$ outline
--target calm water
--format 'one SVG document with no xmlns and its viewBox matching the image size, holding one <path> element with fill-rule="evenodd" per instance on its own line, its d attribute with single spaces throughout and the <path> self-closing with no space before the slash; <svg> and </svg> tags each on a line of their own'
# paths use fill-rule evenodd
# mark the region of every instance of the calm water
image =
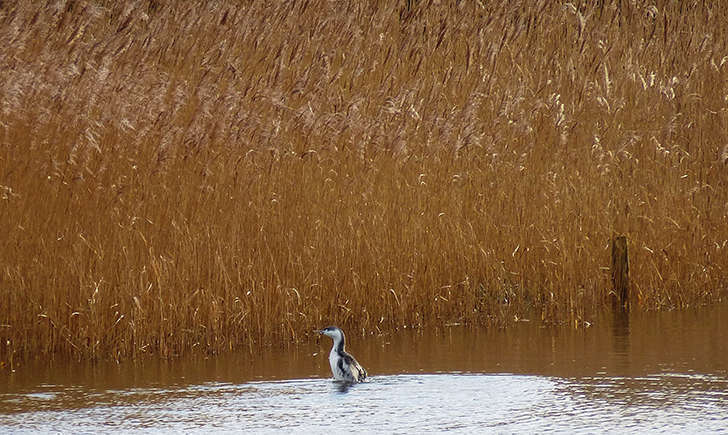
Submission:
<svg viewBox="0 0 728 435">
<path fill-rule="evenodd" d="M 13 374 L 0 373 L 0 432 L 256 432 L 372 432 L 387 433 L 460 432 L 669 432 L 673 433 L 728 432 L 728 306 L 675 313 L 634 314 L 628 318 L 606 317 L 585 330 L 542 328 L 535 322 L 520 322 L 505 331 L 458 327 L 425 331 L 403 331 L 386 337 L 360 337 L 350 333 L 348 346 L 370 373 L 370 382 L 345 388 L 329 379 L 327 356 L 331 340 L 325 338 L 285 350 L 267 350 L 258 357 L 242 354 L 206 359 L 189 359 L 171 362 L 23 367 Z"/>
</svg>

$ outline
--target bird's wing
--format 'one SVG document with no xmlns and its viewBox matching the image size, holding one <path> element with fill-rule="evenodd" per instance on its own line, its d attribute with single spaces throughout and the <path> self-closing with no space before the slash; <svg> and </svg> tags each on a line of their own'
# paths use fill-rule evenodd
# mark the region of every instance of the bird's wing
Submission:
<svg viewBox="0 0 728 435">
<path fill-rule="evenodd" d="M 356 369 L 357 369 L 359 373 L 358 378 L 359 381 L 362 381 L 366 379 L 367 375 L 368 375 L 366 370 L 360 365 L 356 361 Z"/>
<path fill-rule="evenodd" d="M 356 382 L 360 382 L 364 380 L 367 376 L 367 372 L 358 362 L 353 356 L 345 352 L 341 361 L 343 364 L 347 364 L 350 369 L 350 371 L 354 378 L 353 381 Z"/>
</svg>

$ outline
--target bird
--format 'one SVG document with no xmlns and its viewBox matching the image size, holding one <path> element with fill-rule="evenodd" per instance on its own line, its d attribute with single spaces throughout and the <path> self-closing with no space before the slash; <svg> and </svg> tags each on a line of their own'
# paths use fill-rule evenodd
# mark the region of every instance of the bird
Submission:
<svg viewBox="0 0 728 435">
<path fill-rule="evenodd" d="M 363 382 L 367 376 L 367 372 L 357 361 L 352 355 L 346 352 L 345 347 L 345 336 L 343 331 L 339 328 L 335 326 L 330 326 L 318 331 L 321 334 L 332 338 L 333 342 L 333 346 L 329 355 L 329 362 L 335 380 L 347 383 L 356 383 Z"/>
</svg>

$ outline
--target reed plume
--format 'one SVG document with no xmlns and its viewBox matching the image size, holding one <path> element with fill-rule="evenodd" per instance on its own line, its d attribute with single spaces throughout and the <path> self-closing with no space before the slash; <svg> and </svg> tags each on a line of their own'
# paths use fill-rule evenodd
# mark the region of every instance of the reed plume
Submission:
<svg viewBox="0 0 728 435">
<path fill-rule="evenodd" d="M 278 340 L 292 343 L 322 324 L 338 324 L 354 335 L 454 322 L 501 326 L 517 318 L 536 316 L 545 321 L 575 325 L 592 318 L 610 300 L 609 241 L 614 233 L 628 235 L 633 306 L 644 310 L 678 308 L 722 300 L 728 280 L 728 172 L 726 165 L 728 10 L 722 3 L 687 5 L 682 2 L 362 2 L 95 1 L 19 2 L 0 3 L 0 260 L 0 359 L 53 355 L 116 359 L 152 354 L 168 357 L 195 350 L 213 352 L 258 346 Z"/>
</svg>

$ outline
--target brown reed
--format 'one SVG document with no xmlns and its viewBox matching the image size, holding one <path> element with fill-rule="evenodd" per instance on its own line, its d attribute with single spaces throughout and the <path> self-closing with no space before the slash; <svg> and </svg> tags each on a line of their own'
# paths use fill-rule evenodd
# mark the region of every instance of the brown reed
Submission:
<svg viewBox="0 0 728 435">
<path fill-rule="evenodd" d="M 671 309 L 721 300 L 728 283 L 728 136 L 728 8 L 722 2 L 618 1 L 333 2 L 322 0 L 285 2 L 205 1 L 34 1 L 0 2 L 0 361 L 54 355 L 118 360 L 148 353 L 168 357 L 195 350 L 213 352 L 300 340 L 315 328 L 335 323 L 356 334 L 454 322 L 500 326 L 527 316 L 579 326 L 609 302 L 609 240 L 615 233 L 629 236 L 633 303 L 638 309 Z"/>
</svg>

